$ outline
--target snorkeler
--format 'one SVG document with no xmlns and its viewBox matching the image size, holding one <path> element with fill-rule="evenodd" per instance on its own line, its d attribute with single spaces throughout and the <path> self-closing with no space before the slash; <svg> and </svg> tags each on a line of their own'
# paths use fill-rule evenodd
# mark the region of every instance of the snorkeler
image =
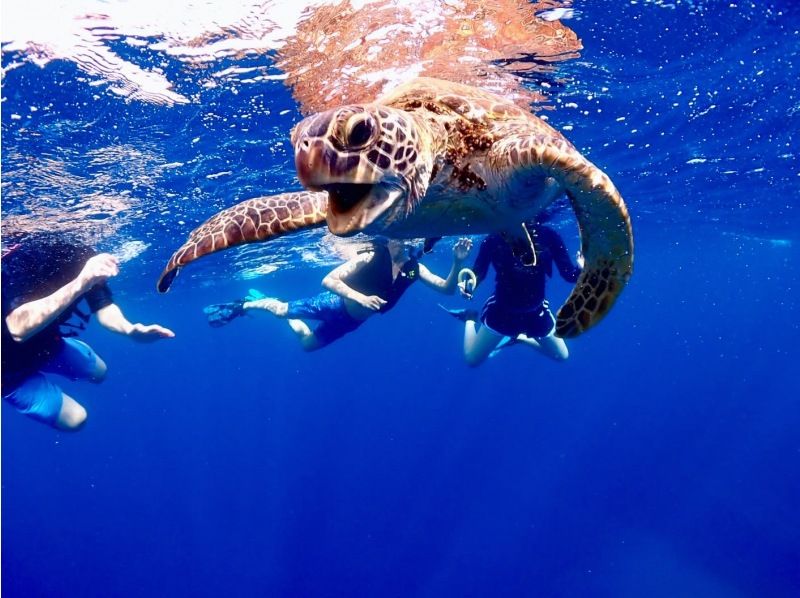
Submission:
<svg viewBox="0 0 800 598">
<path fill-rule="evenodd" d="M 499 234 L 488 235 L 482 242 L 472 270 L 475 279 L 458 283 L 463 295 L 470 298 L 475 289 L 486 277 L 490 263 L 494 268 L 496 276 L 494 292 L 486 302 L 480 314 L 472 309 L 443 309 L 465 323 L 463 352 L 466 362 L 475 368 L 500 348 L 519 343 L 533 347 L 552 359 L 565 360 L 570 355 L 564 340 L 555 336 L 555 321 L 545 297 L 546 278 L 552 276 L 552 267 L 554 262 L 562 277 L 569 282 L 576 282 L 582 269 L 583 257 L 578 255 L 579 266 L 573 265 L 563 241 L 555 231 L 535 221 L 527 226 L 535 251 L 535 262 L 527 265 L 522 257 L 530 252 L 527 239 L 519 238 L 507 239 Z M 482 326 L 476 325 L 479 318 Z"/>
<path fill-rule="evenodd" d="M 174 337 L 173 332 L 158 325 L 134 324 L 128 321 L 114 301 L 106 281 L 119 273 L 118 260 L 109 254 L 97 254 L 90 248 L 54 234 L 28 236 L 2 257 L 2 396 L 19 411 L 39 421 L 64 430 L 78 430 L 88 417 L 85 408 L 62 390 L 48 375 L 55 374 L 68 378 L 101 382 L 106 375 L 106 364 L 87 344 L 74 338 L 86 325 L 90 316 L 79 309 L 78 304 L 85 299 L 91 313 L 95 313 L 100 324 L 107 329 L 143 342 Z"/>
<path fill-rule="evenodd" d="M 313 351 L 324 347 L 361 326 L 368 318 L 377 313 L 385 313 L 391 310 L 410 285 L 419 280 L 429 287 L 444 294 L 453 294 L 457 285 L 457 275 L 472 246 L 472 241 L 463 237 L 453 245 L 453 263 L 448 277 L 444 279 L 434 274 L 414 257 L 408 255 L 402 242 L 395 240 L 375 240 L 371 248 L 359 252 L 357 256 L 334 269 L 323 279 L 322 284 L 328 290 L 312 297 L 286 302 L 273 298 L 251 296 L 238 302 L 208 306 L 205 311 L 212 326 L 219 326 L 251 310 L 264 310 L 280 318 L 285 318 L 306 351 Z M 312 330 L 306 320 L 315 320 L 321 322 Z"/>
</svg>

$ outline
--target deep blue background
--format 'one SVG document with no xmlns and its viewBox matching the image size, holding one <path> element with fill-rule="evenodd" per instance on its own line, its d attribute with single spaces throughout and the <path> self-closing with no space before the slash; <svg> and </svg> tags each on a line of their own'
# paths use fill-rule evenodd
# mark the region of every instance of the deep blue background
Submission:
<svg viewBox="0 0 800 598">
<path fill-rule="evenodd" d="M 128 317 L 170 325 L 178 338 L 150 346 L 138 346 L 92 326 L 84 338 L 109 362 L 110 376 L 101 386 L 65 382 L 63 387 L 87 405 L 91 421 L 79 434 L 59 434 L 2 407 L 2 590 L 7 596 L 533 596 L 795 596 L 800 594 L 800 376 L 797 371 L 799 265 L 798 256 L 798 13 L 789 4 L 643 3 L 585 2 L 571 25 L 584 41 L 583 57 L 558 69 L 565 82 L 547 116 L 616 180 L 634 216 L 637 272 L 610 316 L 592 332 L 571 343 L 571 360 L 555 364 L 517 346 L 473 371 L 460 358 L 461 327 L 435 307 L 440 298 L 416 286 L 390 314 L 372 319 L 356 333 L 320 353 L 302 354 L 285 323 L 265 317 L 245 318 L 217 331 L 207 328 L 201 310 L 205 304 L 240 296 L 251 286 L 287 299 L 316 292 L 326 268 L 290 268 L 250 282 L 233 277 L 238 255 L 220 255 L 187 270 L 167 297 L 154 295 L 154 280 L 179 237 L 218 208 L 253 195 L 295 188 L 287 147 L 273 147 L 300 115 L 280 84 L 203 92 L 195 104 L 169 109 L 124 102 L 85 85 L 66 62 L 11 70 L 3 83 L 4 214 L 25 209 L 9 190 L 52 195 L 56 202 L 107 173 L 137 196 L 144 214 L 122 214 L 121 239 L 145 239 L 152 246 L 112 283 Z M 152 164 L 185 163 L 143 183 L 128 160 L 99 166 L 86 158 L 87 149 L 121 145 L 152 153 Z M 30 158 L 61 158 L 79 179 L 75 188 L 49 188 L 23 167 Z M 449 266 L 448 243 L 441 243 L 429 265 L 440 273 Z M 573 224 L 560 223 L 572 251 L 578 248 Z M 550 287 L 554 301 L 565 297 L 569 287 L 559 280 Z M 182 93 L 196 93 L 188 77 L 178 80 Z M 31 114 L 26 107 L 48 103 L 52 109 Z M 256 122 L 230 127 L 245 112 Z M 206 174 L 225 170 L 234 175 L 207 180 Z"/>
</svg>

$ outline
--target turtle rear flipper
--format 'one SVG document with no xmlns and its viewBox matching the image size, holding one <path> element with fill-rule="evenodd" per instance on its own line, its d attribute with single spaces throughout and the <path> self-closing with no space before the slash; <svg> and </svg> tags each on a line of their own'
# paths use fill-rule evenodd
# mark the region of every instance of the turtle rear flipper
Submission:
<svg viewBox="0 0 800 598">
<path fill-rule="evenodd" d="M 566 303 L 558 310 L 555 335 L 564 338 L 577 336 L 590 328 L 606 315 L 631 277 L 633 262 L 633 240 L 631 222 L 624 201 L 608 176 L 581 155 L 565 140 L 542 136 L 514 136 L 498 142 L 489 154 L 493 166 L 499 170 L 513 168 L 522 174 L 551 177 L 566 191 L 576 216 L 581 236 L 581 248 L 585 261 L 584 268 Z"/>
<path fill-rule="evenodd" d="M 160 293 L 167 292 L 181 267 L 205 255 L 243 244 L 266 240 L 300 230 L 324 225 L 327 211 L 328 195 L 324 192 L 299 191 L 246 200 L 216 214 L 190 233 L 188 240 L 173 254 L 158 280 L 157 288 Z"/>
</svg>

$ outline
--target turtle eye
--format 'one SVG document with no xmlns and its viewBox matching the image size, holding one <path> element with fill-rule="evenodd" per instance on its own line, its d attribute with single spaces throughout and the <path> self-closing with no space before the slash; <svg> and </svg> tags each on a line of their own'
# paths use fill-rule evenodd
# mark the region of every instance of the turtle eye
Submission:
<svg viewBox="0 0 800 598">
<path fill-rule="evenodd" d="M 361 114 L 353 117 L 348 120 L 345 133 L 346 146 L 350 149 L 362 149 L 368 145 L 374 139 L 377 128 L 375 121 L 370 115 Z"/>
</svg>

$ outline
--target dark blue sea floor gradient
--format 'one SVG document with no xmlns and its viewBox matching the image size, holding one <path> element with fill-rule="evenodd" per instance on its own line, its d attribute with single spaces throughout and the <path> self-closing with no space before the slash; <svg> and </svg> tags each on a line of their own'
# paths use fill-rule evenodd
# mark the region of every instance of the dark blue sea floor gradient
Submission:
<svg viewBox="0 0 800 598">
<path fill-rule="evenodd" d="M 3 405 L 3 591 L 10 596 L 278 595 L 291 596 L 521 596 L 794 596 L 800 589 L 798 542 L 798 380 L 792 357 L 798 326 L 786 316 L 797 311 L 798 249 L 708 232 L 667 238 L 643 227 L 639 236 L 636 278 L 605 323 L 571 345 L 571 360 L 555 364 L 521 347 L 511 348 L 476 371 L 459 360 L 460 326 L 434 307 L 438 296 L 415 287 L 393 313 L 372 320 L 357 333 L 325 351 L 307 356 L 296 347 L 285 323 L 257 316 L 214 331 L 203 322 L 201 307 L 221 295 L 179 286 L 166 298 L 125 296 L 119 299 L 135 317 L 157 318 L 177 330 L 176 340 L 143 348 L 92 330 L 87 338 L 109 362 L 110 374 L 103 386 L 67 384 L 89 406 L 90 422 L 79 435 L 59 434 L 30 422 Z M 315 291 L 322 271 L 271 277 L 267 291 Z M 439 248 L 432 267 L 446 266 L 446 252 Z M 118 285 L 139 284 L 122 274 Z"/>
</svg>

